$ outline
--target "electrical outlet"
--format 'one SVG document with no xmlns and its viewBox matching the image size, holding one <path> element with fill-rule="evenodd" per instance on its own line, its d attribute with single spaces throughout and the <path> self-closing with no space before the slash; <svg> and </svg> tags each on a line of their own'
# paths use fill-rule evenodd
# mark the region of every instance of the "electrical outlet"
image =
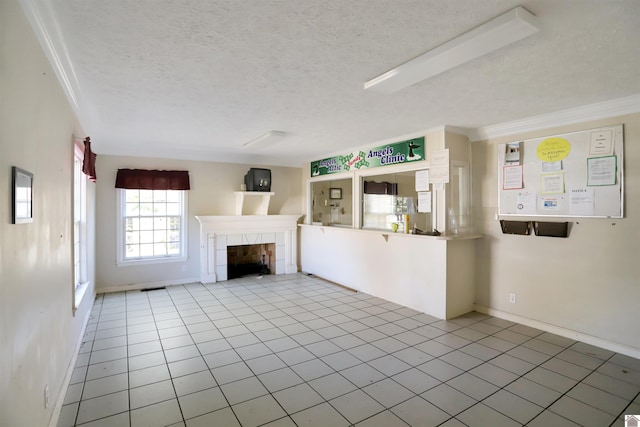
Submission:
<svg viewBox="0 0 640 427">
<path fill-rule="evenodd" d="M 49 389 L 48 385 L 45 385 L 44 390 L 44 401 L 45 409 L 48 408 L 49 404 Z"/>
<path fill-rule="evenodd" d="M 516 293 L 510 293 L 509 296 L 509 301 L 511 304 L 515 304 L 517 299 L 517 297 Z"/>
</svg>

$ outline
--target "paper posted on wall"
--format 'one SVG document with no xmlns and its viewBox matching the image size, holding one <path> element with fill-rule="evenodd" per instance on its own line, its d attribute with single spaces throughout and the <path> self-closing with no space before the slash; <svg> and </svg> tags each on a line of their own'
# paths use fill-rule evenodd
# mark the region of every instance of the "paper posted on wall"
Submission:
<svg viewBox="0 0 640 427">
<path fill-rule="evenodd" d="M 415 190 L 418 192 L 425 191 L 429 191 L 429 186 L 430 182 L 429 177 L 429 170 L 421 170 L 415 172 Z"/>
<path fill-rule="evenodd" d="M 540 196 L 539 199 L 540 203 L 539 204 L 539 210 L 544 211 L 560 211 L 563 207 L 564 197 L 559 195 L 560 196 Z"/>
<path fill-rule="evenodd" d="M 516 142 L 514 143 L 507 143 L 505 146 L 505 164 L 510 165 L 516 165 L 521 164 L 522 154 L 522 142 Z"/>
<path fill-rule="evenodd" d="M 593 188 L 575 188 L 569 190 L 570 200 L 570 214 L 580 216 L 594 216 L 594 192 Z"/>
<path fill-rule="evenodd" d="M 565 192 L 564 187 L 565 180 L 564 179 L 564 173 L 553 173 L 549 174 L 541 174 L 540 192 L 543 194 L 560 194 Z"/>
<path fill-rule="evenodd" d="M 606 130 L 593 131 L 590 133 L 589 150 L 589 156 L 598 156 L 613 155 L 614 139 L 613 129 L 608 129 Z"/>
<path fill-rule="evenodd" d="M 430 183 L 449 183 L 449 149 L 444 149 L 437 151 L 431 152 L 429 155 L 429 164 L 430 168 L 429 172 L 430 176 Z"/>
<path fill-rule="evenodd" d="M 613 156 L 609 156 L 593 158 L 587 158 L 587 165 L 588 173 L 587 182 L 587 186 L 601 186 L 616 185 L 617 161 L 616 155 Z"/>
<path fill-rule="evenodd" d="M 511 166 L 503 166 L 503 190 L 518 189 L 522 189 L 524 184 L 523 179 L 523 165 L 515 165 Z"/>
<path fill-rule="evenodd" d="M 427 213 L 431 212 L 432 208 L 432 203 L 431 192 L 418 192 L 418 212 L 425 213 Z"/>
</svg>

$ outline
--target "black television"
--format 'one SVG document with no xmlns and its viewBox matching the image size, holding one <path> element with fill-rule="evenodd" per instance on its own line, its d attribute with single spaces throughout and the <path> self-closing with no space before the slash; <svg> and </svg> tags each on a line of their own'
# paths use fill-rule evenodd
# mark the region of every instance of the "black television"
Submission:
<svg viewBox="0 0 640 427">
<path fill-rule="evenodd" d="M 270 192 L 271 190 L 271 169 L 254 168 L 250 168 L 244 178 L 245 185 L 247 191 Z"/>
</svg>

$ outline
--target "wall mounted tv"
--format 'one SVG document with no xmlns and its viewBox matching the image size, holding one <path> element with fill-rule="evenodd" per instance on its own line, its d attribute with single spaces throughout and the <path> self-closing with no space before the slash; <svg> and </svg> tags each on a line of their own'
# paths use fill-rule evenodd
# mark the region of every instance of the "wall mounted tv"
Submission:
<svg viewBox="0 0 640 427">
<path fill-rule="evenodd" d="M 246 191 L 271 192 L 271 169 L 251 168 L 244 177 L 244 181 L 246 186 Z"/>
</svg>

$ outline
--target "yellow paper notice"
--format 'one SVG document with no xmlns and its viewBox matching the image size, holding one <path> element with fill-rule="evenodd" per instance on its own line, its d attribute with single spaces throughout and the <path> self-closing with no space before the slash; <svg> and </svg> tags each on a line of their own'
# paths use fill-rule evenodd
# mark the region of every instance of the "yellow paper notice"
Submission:
<svg viewBox="0 0 640 427">
<path fill-rule="evenodd" d="M 544 162 L 554 162 L 562 160 L 569 155 L 571 147 L 570 142 L 563 138 L 554 137 L 543 140 L 537 147 L 537 157 Z"/>
</svg>

